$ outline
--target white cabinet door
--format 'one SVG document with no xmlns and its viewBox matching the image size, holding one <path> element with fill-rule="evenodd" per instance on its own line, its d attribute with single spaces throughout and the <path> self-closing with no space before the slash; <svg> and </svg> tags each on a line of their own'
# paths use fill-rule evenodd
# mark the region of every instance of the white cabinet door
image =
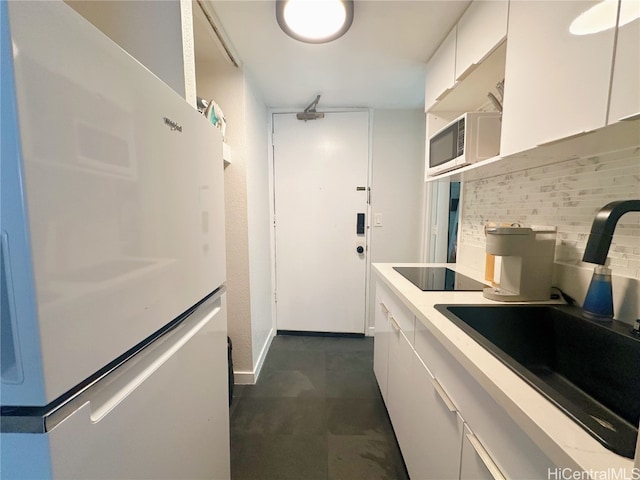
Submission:
<svg viewBox="0 0 640 480">
<path fill-rule="evenodd" d="M 501 146 L 500 152 L 503 156 L 526 150 L 541 144 L 605 126 L 613 52 L 615 30 L 611 29 L 588 35 L 574 35 L 568 30 L 573 20 L 596 3 L 588 1 L 534 1 L 511 1 L 509 12 L 509 29 L 505 73 L 505 91 Z"/>
<path fill-rule="evenodd" d="M 454 87 L 455 79 L 455 75 L 456 35 L 457 27 L 454 27 L 437 50 L 429 61 L 427 65 L 425 89 L 425 111 L 428 111 L 447 91 Z"/>
<path fill-rule="evenodd" d="M 411 383 L 411 362 L 413 355 L 413 350 L 408 340 L 403 333 L 396 321 L 390 316 L 391 331 L 389 350 L 389 367 L 388 376 L 387 407 L 400 448 L 404 453 L 410 446 L 411 416 L 407 407 L 410 398 L 414 393 Z"/>
<path fill-rule="evenodd" d="M 464 428 L 464 433 L 462 443 L 462 451 L 460 469 L 460 480 L 504 480 L 505 477 L 478 439 L 465 423 Z"/>
<path fill-rule="evenodd" d="M 437 378 L 458 409 L 464 420 L 470 424 L 486 448 L 495 458 L 501 469 L 508 478 L 547 478 L 547 472 L 556 466 L 508 414 L 478 382 L 474 375 L 467 371 L 434 335 L 419 320 L 416 324 L 416 333 L 415 350 L 433 375 Z"/>
<path fill-rule="evenodd" d="M 636 0 L 623 0 L 621 4 L 620 19 L 616 48 L 610 104 L 608 123 L 614 123 L 622 119 L 637 116 L 640 112 L 640 3 Z M 625 24 L 624 22 L 635 17 L 635 19 Z"/>
<path fill-rule="evenodd" d="M 408 410 L 411 417 L 410 443 L 407 449 L 403 451 L 404 460 L 411 478 L 420 479 L 436 479 L 445 480 L 458 478 L 461 450 L 462 422 L 453 403 L 422 362 L 418 355 L 414 353 L 411 366 L 411 376 L 412 394 L 409 398 Z"/>
<path fill-rule="evenodd" d="M 388 373 L 389 351 L 389 342 L 390 328 L 388 318 L 388 308 L 380 298 L 376 295 L 375 314 L 374 354 L 374 372 L 384 401 L 387 402 L 387 383 Z"/>
<path fill-rule="evenodd" d="M 457 24 L 457 43 L 455 59 L 455 77 L 457 81 L 462 79 L 506 38 L 507 30 L 508 0 L 489 0 L 485 1 L 473 1 Z"/>
</svg>

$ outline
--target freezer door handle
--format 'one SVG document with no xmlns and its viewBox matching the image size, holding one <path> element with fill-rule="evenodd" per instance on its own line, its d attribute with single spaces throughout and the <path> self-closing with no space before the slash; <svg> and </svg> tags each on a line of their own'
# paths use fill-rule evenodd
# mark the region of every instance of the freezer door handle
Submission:
<svg viewBox="0 0 640 480">
<path fill-rule="evenodd" d="M 189 319 L 174 331 L 158 340 L 131 360 L 132 365 L 125 365 L 123 371 L 116 374 L 116 378 L 107 380 L 107 384 L 99 387 L 90 400 L 91 406 L 91 422 L 99 422 L 103 418 L 158 369 L 221 311 L 221 301 L 218 297 L 215 307 L 203 315 L 198 315 L 198 311 L 194 312 Z"/>
<path fill-rule="evenodd" d="M 99 422 L 178 351 L 184 345 L 218 315 L 222 310 L 222 297 L 224 289 L 213 295 L 189 314 L 173 328 L 169 330 L 140 350 L 132 357 L 105 376 L 96 381 L 75 397 L 63 404 L 45 418 L 45 431 L 50 431 L 72 414 L 83 405 L 90 403 L 90 418 L 92 422 Z"/>
</svg>

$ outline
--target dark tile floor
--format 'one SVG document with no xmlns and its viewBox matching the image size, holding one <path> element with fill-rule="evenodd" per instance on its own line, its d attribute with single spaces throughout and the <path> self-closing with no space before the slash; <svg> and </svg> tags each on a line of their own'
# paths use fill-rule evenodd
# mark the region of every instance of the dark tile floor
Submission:
<svg viewBox="0 0 640 480">
<path fill-rule="evenodd" d="M 373 373 L 373 338 L 314 337 L 310 336 L 276 336 L 273 341 L 257 383 L 250 386 L 235 386 L 233 403 L 231 409 L 231 468 L 233 480 L 312 480 L 316 479 L 347 480 L 409 479 Z"/>
</svg>

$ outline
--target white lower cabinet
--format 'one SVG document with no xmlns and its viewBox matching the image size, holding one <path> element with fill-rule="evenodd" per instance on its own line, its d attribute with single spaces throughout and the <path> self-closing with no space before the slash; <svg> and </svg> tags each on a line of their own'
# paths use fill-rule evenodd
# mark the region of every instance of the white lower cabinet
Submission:
<svg viewBox="0 0 640 480">
<path fill-rule="evenodd" d="M 374 358 L 374 372 L 383 398 L 386 403 L 387 399 L 388 365 L 389 363 L 389 341 L 390 329 L 388 317 L 388 308 L 377 295 L 376 297 L 375 311 Z"/>
<path fill-rule="evenodd" d="M 389 392 L 392 388 L 397 389 L 399 384 L 408 383 L 409 365 L 407 352 L 413 351 L 415 317 L 399 300 L 390 290 L 383 285 L 378 283 L 376 287 L 374 350 L 374 371 L 380 390 L 388 408 L 389 398 Z M 407 345 L 400 349 L 400 342 L 401 336 Z M 389 371 L 394 368 L 393 374 Z M 402 358 L 397 357 L 402 354 Z"/>
<path fill-rule="evenodd" d="M 467 426 L 479 440 L 478 444 L 482 446 L 482 450 L 504 477 L 521 480 L 547 478 L 548 472 L 556 466 L 532 440 L 528 435 L 509 415 L 478 382 L 470 372 L 464 368 L 434 335 L 421 322 L 416 321 L 415 346 L 416 352 L 442 386 L 444 390 L 455 405 Z"/>
<path fill-rule="evenodd" d="M 457 411 L 456 407 L 414 351 L 411 367 L 411 376 L 412 390 L 411 394 L 407 399 L 407 409 L 412 417 L 409 447 L 402 450 L 404 458 L 411 479 L 437 479 L 446 480 L 458 478 L 461 449 L 461 442 L 463 422 Z"/>
<path fill-rule="evenodd" d="M 505 480 L 505 477 L 500 470 L 482 444 L 465 423 L 464 428 L 464 432 L 462 440 L 462 448 L 460 466 L 460 480 Z"/>
<path fill-rule="evenodd" d="M 377 292 L 376 313 L 376 333 L 374 347 L 374 371 L 383 392 L 383 396 L 409 475 L 413 480 L 486 479 L 532 479 L 545 478 L 556 466 L 475 379 L 446 349 L 418 318 L 413 317 L 413 324 L 406 316 L 408 309 L 400 307 L 398 297 L 388 298 L 392 293 L 386 288 Z M 401 321 L 394 319 L 394 311 L 403 316 Z M 409 325 L 409 335 L 404 334 L 403 325 Z M 382 332 L 377 331 L 379 324 Z"/>
<path fill-rule="evenodd" d="M 412 419 L 410 411 L 407 407 L 409 398 L 413 395 L 413 388 L 411 384 L 411 361 L 413 354 L 412 346 L 398 325 L 392 314 L 389 319 L 391 326 L 391 332 L 389 343 L 388 388 L 386 405 L 400 447 L 403 452 L 411 446 L 411 440 Z"/>
</svg>

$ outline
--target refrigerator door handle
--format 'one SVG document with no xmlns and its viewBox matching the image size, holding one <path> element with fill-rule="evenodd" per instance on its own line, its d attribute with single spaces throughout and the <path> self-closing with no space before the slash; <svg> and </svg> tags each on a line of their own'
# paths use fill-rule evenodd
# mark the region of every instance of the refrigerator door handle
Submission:
<svg viewBox="0 0 640 480">
<path fill-rule="evenodd" d="M 113 379 L 106 378 L 107 382 L 103 385 L 98 385 L 90 400 L 91 406 L 91 421 L 95 423 L 101 420 L 141 384 L 157 370 L 221 311 L 220 299 L 218 299 L 214 308 L 204 315 L 198 315 L 198 311 L 194 312 L 186 322 L 168 335 L 159 339 L 139 354 L 140 358 L 134 357 L 131 361 L 133 365 L 123 365 L 124 371 L 117 373 L 117 377 Z"/>
<path fill-rule="evenodd" d="M 131 358 L 114 370 L 91 385 L 78 395 L 74 397 L 46 416 L 45 421 L 45 430 L 50 431 L 79 409 L 83 405 L 90 403 L 90 420 L 95 423 L 101 420 L 176 353 L 184 345 L 222 311 L 222 290 L 211 297 L 198 307 L 174 328 L 164 334 L 142 349 Z"/>
</svg>

